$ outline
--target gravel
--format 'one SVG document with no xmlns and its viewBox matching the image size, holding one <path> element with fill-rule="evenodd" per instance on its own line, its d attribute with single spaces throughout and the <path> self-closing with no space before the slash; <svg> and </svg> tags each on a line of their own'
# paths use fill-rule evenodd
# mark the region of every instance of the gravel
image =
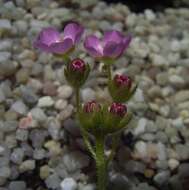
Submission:
<svg viewBox="0 0 189 190">
<path fill-rule="evenodd" d="M 140 13 L 133 12 L 124 4 L 107 4 L 99 0 L 88 0 L 84 1 L 74 0 L 67 2 L 44 0 L 16 0 L 14 1 L 0 1 L 0 127 L 0 190 L 33 190 L 37 189 L 74 190 L 92 190 L 96 188 L 94 177 L 94 164 L 90 156 L 85 149 L 79 128 L 79 124 L 74 120 L 75 108 L 75 92 L 66 81 L 63 72 L 65 66 L 61 59 L 49 54 L 40 52 L 32 47 L 33 41 L 39 31 L 44 27 L 53 26 L 61 31 L 67 21 L 74 20 L 82 23 L 86 28 L 86 34 L 96 33 L 100 38 L 105 30 L 113 29 L 122 30 L 124 34 L 132 34 L 133 38 L 132 42 L 126 53 L 112 67 L 113 74 L 122 73 L 129 74 L 138 85 L 135 95 L 127 104 L 128 110 L 133 112 L 133 121 L 123 133 L 117 152 L 117 156 L 109 166 L 109 189 L 150 190 L 164 189 L 169 190 L 188 190 L 189 168 L 189 92 L 188 88 L 189 82 L 188 74 L 189 70 L 189 46 L 188 23 L 189 13 L 188 8 L 168 8 L 160 12 L 147 9 Z M 81 42 L 72 58 L 83 58 L 92 68 L 89 79 L 80 92 L 82 103 L 96 99 L 101 102 L 111 101 L 106 88 L 107 82 L 104 73 L 99 74 L 102 69 L 102 63 L 95 62 L 92 58 L 83 51 Z"/>
</svg>

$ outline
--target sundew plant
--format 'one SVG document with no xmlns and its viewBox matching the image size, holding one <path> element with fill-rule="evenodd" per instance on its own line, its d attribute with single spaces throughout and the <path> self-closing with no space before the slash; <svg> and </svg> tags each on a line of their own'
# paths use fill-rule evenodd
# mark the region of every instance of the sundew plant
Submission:
<svg viewBox="0 0 189 190">
<path fill-rule="evenodd" d="M 34 42 L 34 47 L 46 52 L 51 53 L 62 58 L 64 63 L 66 64 L 64 72 L 67 82 L 72 86 L 75 91 L 76 105 L 76 117 L 80 124 L 81 131 L 84 141 L 96 164 L 97 174 L 97 190 L 103 190 L 107 189 L 107 170 L 109 162 L 113 159 L 118 141 L 119 136 L 121 132 L 128 124 L 132 116 L 127 110 L 126 102 L 132 97 L 136 89 L 136 85 L 134 85 L 132 79 L 126 75 L 118 75 L 112 76 L 112 65 L 115 64 L 117 59 L 122 56 L 125 51 L 128 47 L 131 41 L 131 36 L 124 36 L 121 32 L 114 30 L 106 31 L 101 39 L 92 34 L 86 37 L 85 37 L 83 45 L 87 53 L 96 60 L 100 61 L 104 63 L 104 68 L 107 74 L 108 80 L 108 89 L 112 99 L 111 105 L 105 102 L 103 105 L 93 100 L 83 105 L 80 100 L 80 90 L 88 78 L 90 71 L 90 65 L 79 58 L 72 59 L 71 56 L 80 41 L 82 36 L 84 33 L 84 28 L 79 24 L 74 22 L 66 25 L 62 36 L 54 27 L 45 28 L 41 31 Z M 112 136 L 112 148 L 111 153 L 107 156 L 104 152 L 105 143 L 107 135 Z M 93 135 L 95 139 L 95 145 L 93 146 L 88 135 Z"/>
</svg>

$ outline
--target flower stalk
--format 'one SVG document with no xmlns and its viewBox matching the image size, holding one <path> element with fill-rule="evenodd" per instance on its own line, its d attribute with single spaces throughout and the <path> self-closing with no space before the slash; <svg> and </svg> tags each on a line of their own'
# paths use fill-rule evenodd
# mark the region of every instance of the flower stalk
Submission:
<svg viewBox="0 0 189 190">
<path fill-rule="evenodd" d="M 104 153 L 104 144 L 105 140 L 103 136 L 99 135 L 97 139 L 96 137 L 96 160 L 97 176 L 97 190 L 106 190 L 107 182 L 107 166 Z"/>
</svg>

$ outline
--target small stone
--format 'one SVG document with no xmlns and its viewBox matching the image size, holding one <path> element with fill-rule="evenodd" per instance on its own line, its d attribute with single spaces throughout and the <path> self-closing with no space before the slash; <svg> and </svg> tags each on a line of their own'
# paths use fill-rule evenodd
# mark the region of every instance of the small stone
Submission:
<svg viewBox="0 0 189 190">
<path fill-rule="evenodd" d="M 159 142 L 157 145 L 158 153 L 158 159 L 161 160 L 166 160 L 167 158 L 167 151 L 165 145 L 163 143 Z"/>
<path fill-rule="evenodd" d="M 13 181 L 11 182 L 10 182 L 9 186 L 9 190 L 26 190 L 26 183 L 23 181 Z"/>
<path fill-rule="evenodd" d="M 32 118 L 35 120 L 42 122 L 46 121 L 47 117 L 44 112 L 41 108 L 33 108 L 31 111 Z"/>
<path fill-rule="evenodd" d="M 15 102 L 11 107 L 11 109 L 15 111 L 17 113 L 22 115 L 26 115 L 27 113 L 28 108 L 26 106 L 21 100 L 19 100 Z"/>
<path fill-rule="evenodd" d="M 189 159 L 189 151 L 188 147 L 182 144 L 176 144 L 176 147 L 175 148 L 179 158 L 179 160 L 183 161 Z"/>
<path fill-rule="evenodd" d="M 23 86 L 25 87 L 23 87 L 22 85 L 21 89 L 22 97 L 25 103 L 31 105 L 33 105 L 37 103 L 38 99 L 38 97 L 33 90 L 34 89 L 32 89 L 28 87 Z"/>
<path fill-rule="evenodd" d="M 56 87 L 52 82 L 46 82 L 43 87 L 43 91 L 44 95 L 51 96 L 55 96 L 57 94 Z"/>
<path fill-rule="evenodd" d="M 162 73 L 158 73 L 156 77 L 157 84 L 164 86 L 168 83 L 168 73 L 164 72 L 160 72 Z"/>
<path fill-rule="evenodd" d="M 6 98 L 1 88 L 0 89 L 0 103 L 4 102 L 6 99 Z"/>
<path fill-rule="evenodd" d="M 16 79 L 17 83 L 19 83 L 23 84 L 27 83 L 28 79 L 29 81 L 30 71 L 28 69 L 24 68 L 20 69 L 16 74 Z"/>
<path fill-rule="evenodd" d="M 41 160 L 45 157 L 45 153 L 46 153 L 44 149 L 34 149 L 33 154 L 33 158 L 36 160 Z"/>
<path fill-rule="evenodd" d="M 62 120 L 66 120 L 67 119 L 72 115 L 74 107 L 73 109 L 73 107 L 70 103 L 65 109 L 60 112 L 59 119 Z"/>
<path fill-rule="evenodd" d="M 147 123 L 147 120 L 145 118 L 141 118 L 138 122 L 137 126 L 134 131 L 134 135 L 138 136 L 139 135 L 145 132 L 146 127 Z"/>
<path fill-rule="evenodd" d="M 36 160 L 27 160 L 23 162 L 22 163 L 19 167 L 19 171 L 22 173 L 28 171 L 34 170 L 36 166 L 35 161 Z"/>
<path fill-rule="evenodd" d="M 168 168 L 168 164 L 167 160 L 157 160 L 156 163 L 156 167 L 161 170 L 167 170 Z"/>
<path fill-rule="evenodd" d="M 60 185 L 61 181 L 57 174 L 53 174 L 49 176 L 48 176 L 45 181 L 46 186 L 50 189 L 57 189 Z"/>
<path fill-rule="evenodd" d="M 170 178 L 169 182 L 170 186 L 172 189 L 173 190 L 183 190 L 183 186 L 182 181 L 179 176 L 180 175 L 174 175 Z"/>
<path fill-rule="evenodd" d="M 16 130 L 18 126 L 18 122 L 16 121 L 6 121 L 3 123 L 4 122 L 0 122 L 0 129 L 1 131 L 6 133 L 7 132 L 11 132 Z"/>
<path fill-rule="evenodd" d="M 48 165 L 45 165 L 41 167 L 40 170 L 40 178 L 42 179 L 46 179 L 50 174 L 50 169 Z"/>
<path fill-rule="evenodd" d="M 144 102 L 144 95 L 143 91 L 139 88 L 138 87 L 134 95 L 134 100 L 137 102 Z"/>
<path fill-rule="evenodd" d="M 145 168 L 146 168 L 145 164 L 141 163 L 142 162 L 132 161 L 133 160 L 126 162 L 125 167 L 125 171 L 129 174 L 139 173 L 144 174 Z"/>
<path fill-rule="evenodd" d="M 180 87 L 184 85 L 185 83 L 184 79 L 181 77 L 177 75 L 171 75 L 169 78 L 169 82 L 173 85 L 177 87 Z"/>
<path fill-rule="evenodd" d="M 87 102 L 91 101 L 95 99 L 95 94 L 94 90 L 93 90 L 90 88 L 86 88 L 82 90 L 81 93 L 82 100 L 83 102 Z"/>
<path fill-rule="evenodd" d="M 161 142 L 166 144 L 168 142 L 168 138 L 166 134 L 164 134 L 166 133 L 162 131 L 158 131 L 155 136 L 156 136 L 156 139 Z"/>
<path fill-rule="evenodd" d="M 22 129 L 17 129 L 16 134 L 16 139 L 22 141 L 26 141 L 28 138 L 28 134 L 29 134 L 28 130 Z"/>
<path fill-rule="evenodd" d="M 120 174 L 122 173 L 113 173 L 110 177 L 110 181 L 109 188 L 107 189 L 117 190 L 130 189 L 131 186 L 132 188 L 132 184 L 128 177 L 125 175 Z"/>
<path fill-rule="evenodd" d="M 45 141 L 45 139 L 48 135 L 48 132 L 43 130 L 39 130 L 35 129 L 37 130 L 33 130 L 30 132 L 30 136 L 29 137 L 32 142 L 33 147 L 37 148 L 41 148 L 43 145 Z"/>
<path fill-rule="evenodd" d="M 7 19 L 0 19 L 0 31 L 11 31 L 11 22 Z"/>
<path fill-rule="evenodd" d="M 157 173 L 154 177 L 153 179 L 156 184 L 160 187 L 162 187 L 164 185 L 168 184 L 170 176 L 170 172 L 168 171 L 164 171 Z"/>
<path fill-rule="evenodd" d="M 66 99 L 70 98 L 73 92 L 73 90 L 70 86 L 66 85 L 62 85 L 64 86 L 60 86 L 57 91 L 58 91 L 58 97 L 65 99 Z"/>
<path fill-rule="evenodd" d="M 44 146 L 46 148 L 49 150 L 50 155 L 55 156 L 55 155 L 59 155 L 62 151 L 60 143 L 52 140 L 48 141 L 47 141 Z"/>
<path fill-rule="evenodd" d="M 11 171 L 9 167 L 5 166 L 1 167 L 0 168 L 0 172 L 1 170 L 0 174 L 0 178 L 6 178 L 10 177 L 11 173 Z"/>
<path fill-rule="evenodd" d="M 10 158 L 13 163 L 20 164 L 22 163 L 24 157 L 24 153 L 23 149 L 19 148 L 15 148 L 12 153 Z"/>
<path fill-rule="evenodd" d="M 58 99 L 60 100 L 57 100 L 55 104 L 55 108 L 59 110 L 63 110 L 67 107 L 68 103 L 68 101 L 63 99 Z"/>
<path fill-rule="evenodd" d="M 60 132 L 61 126 L 60 122 L 56 119 L 52 118 L 52 119 L 48 121 L 47 125 L 48 127 L 48 131 L 51 136 L 54 140 L 58 140 L 60 136 Z"/>
<path fill-rule="evenodd" d="M 145 15 L 148 21 L 149 20 L 150 21 L 154 21 L 156 18 L 156 16 L 152 10 L 148 9 L 145 10 Z"/>
<path fill-rule="evenodd" d="M 181 179 L 188 178 L 189 178 L 189 163 L 182 163 L 179 167 L 179 168 L 178 172 Z"/>
<path fill-rule="evenodd" d="M 183 102 L 189 100 L 189 90 L 181 90 L 175 94 L 174 99 L 176 103 L 178 103 Z"/>
<path fill-rule="evenodd" d="M 168 162 L 169 167 L 171 170 L 175 170 L 179 165 L 179 161 L 175 159 L 169 159 Z"/>
<path fill-rule="evenodd" d="M 76 181 L 72 178 L 65 178 L 61 183 L 60 185 L 62 190 L 76 190 L 77 189 L 77 185 Z"/>
<path fill-rule="evenodd" d="M 144 172 L 145 177 L 150 178 L 152 178 L 153 177 L 155 173 L 154 170 L 150 169 L 146 169 Z"/>
<path fill-rule="evenodd" d="M 64 155 L 63 158 L 63 162 L 65 165 L 68 171 L 73 172 L 79 169 L 81 169 L 88 166 L 89 165 L 89 161 L 90 161 L 88 156 L 85 155 L 78 151 L 74 151 Z"/>
<path fill-rule="evenodd" d="M 41 107 L 50 107 L 54 105 L 54 100 L 49 96 L 43 96 L 45 97 L 41 97 L 38 101 L 38 106 Z"/>
<path fill-rule="evenodd" d="M 28 116 L 21 119 L 20 118 L 19 124 L 19 128 L 22 129 L 28 129 L 31 125 L 32 127 L 32 123 L 33 119 L 31 114 L 28 114 Z"/>
<path fill-rule="evenodd" d="M 135 152 L 137 155 L 138 156 L 142 158 L 145 158 L 147 155 L 147 144 L 146 143 L 142 141 L 138 141 L 135 145 Z"/>
</svg>

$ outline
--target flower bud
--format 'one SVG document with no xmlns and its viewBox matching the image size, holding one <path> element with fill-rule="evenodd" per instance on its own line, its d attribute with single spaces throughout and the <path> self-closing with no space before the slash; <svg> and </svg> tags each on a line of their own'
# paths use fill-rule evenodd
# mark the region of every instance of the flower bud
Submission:
<svg viewBox="0 0 189 190">
<path fill-rule="evenodd" d="M 125 75 L 117 75 L 119 74 L 115 75 L 114 79 L 115 85 L 117 85 L 119 87 L 127 87 L 125 88 L 130 89 L 132 84 L 132 82 L 131 78 Z"/>
<path fill-rule="evenodd" d="M 65 76 L 67 80 L 70 84 L 72 86 L 75 88 L 79 88 L 84 84 L 88 77 L 90 70 L 90 69 L 89 65 L 85 63 L 82 59 L 77 58 L 73 60 L 69 63 L 67 63 L 67 65 L 64 71 Z"/>
<path fill-rule="evenodd" d="M 74 59 L 70 64 L 70 69 L 74 72 L 83 73 L 84 72 L 86 68 L 85 63 L 82 59 L 76 58 L 78 59 Z"/>
<path fill-rule="evenodd" d="M 123 116 L 127 113 L 127 109 L 126 105 L 119 103 L 112 103 L 112 105 L 110 107 L 109 112 L 115 115 L 122 117 L 125 117 Z"/>
<path fill-rule="evenodd" d="M 111 96 L 113 100 L 113 101 L 123 103 L 127 101 L 131 98 L 135 91 L 137 86 L 133 86 L 132 81 L 130 77 L 126 75 L 120 75 L 116 74 L 112 81 L 111 79 L 108 84 L 108 88 Z"/>
<path fill-rule="evenodd" d="M 94 101 L 87 102 L 84 106 L 84 111 L 87 113 L 91 113 L 96 111 L 96 112 L 100 111 L 101 107 L 100 104 L 93 100 Z"/>
</svg>

